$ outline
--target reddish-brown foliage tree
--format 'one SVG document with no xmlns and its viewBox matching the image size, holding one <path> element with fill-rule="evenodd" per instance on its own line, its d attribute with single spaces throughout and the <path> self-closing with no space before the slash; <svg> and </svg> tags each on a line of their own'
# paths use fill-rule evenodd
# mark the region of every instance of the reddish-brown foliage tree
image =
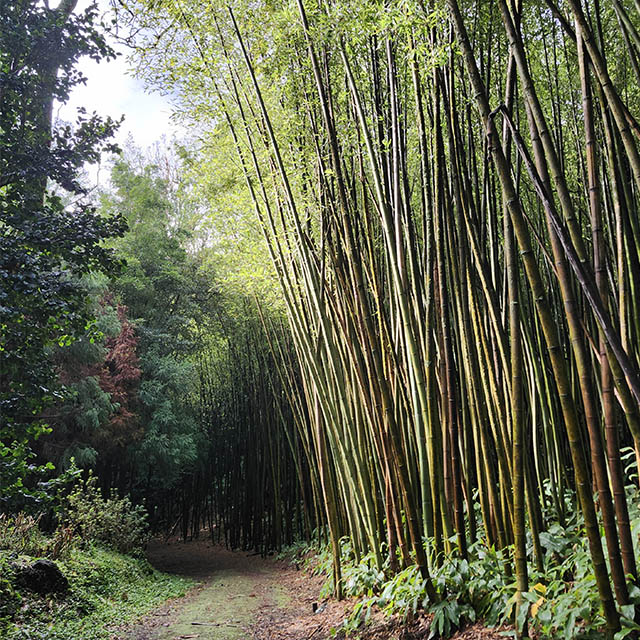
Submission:
<svg viewBox="0 0 640 640">
<path fill-rule="evenodd" d="M 101 431 L 101 440 L 105 441 L 110 447 L 120 447 L 137 438 L 141 435 L 141 429 L 135 410 L 135 406 L 137 399 L 137 390 L 141 374 L 138 357 L 136 351 L 138 340 L 134 327 L 127 318 L 126 313 L 127 309 L 124 305 L 118 304 L 117 313 L 121 328 L 117 336 L 107 338 L 106 344 L 108 351 L 99 374 L 99 384 L 104 391 L 110 394 L 112 402 L 117 406 L 108 423 Z"/>
<path fill-rule="evenodd" d="M 98 316 L 113 313 L 115 307 L 119 325 L 118 334 L 107 336 L 104 341 L 104 349 L 91 350 L 87 341 L 60 350 L 56 357 L 60 381 L 74 393 L 41 416 L 52 426 L 52 433 L 41 440 L 37 449 L 46 459 L 65 464 L 71 456 L 76 457 L 80 464 L 108 464 L 113 455 L 140 437 L 142 431 L 136 411 L 138 388 L 141 372 L 136 351 L 138 340 L 134 327 L 127 317 L 127 307 L 114 302 L 108 293 L 100 302 Z"/>
</svg>

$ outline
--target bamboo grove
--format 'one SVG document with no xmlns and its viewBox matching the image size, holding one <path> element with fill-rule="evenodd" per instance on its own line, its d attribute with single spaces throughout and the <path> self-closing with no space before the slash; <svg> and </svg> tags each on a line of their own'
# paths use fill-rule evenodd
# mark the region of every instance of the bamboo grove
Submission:
<svg viewBox="0 0 640 640">
<path fill-rule="evenodd" d="M 490 1 L 445 0 L 363 1 L 292 0 L 230 3 L 167 0 L 129 7 L 129 17 L 137 28 L 138 57 L 150 83 L 170 84 L 184 116 L 199 126 L 204 154 L 232 146 L 238 174 L 262 228 L 266 248 L 280 284 L 287 332 L 262 313 L 262 341 L 269 345 L 269 366 L 259 374 L 278 394 L 269 429 L 279 446 L 289 445 L 296 482 L 288 484 L 308 528 L 326 524 L 333 549 L 335 590 L 340 595 L 340 539 L 349 535 L 357 558 L 372 552 L 378 568 L 388 561 L 391 572 L 415 562 L 426 581 L 430 599 L 439 597 L 428 577 L 443 553 L 465 557 L 475 539 L 512 552 L 503 570 L 514 574 L 519 594 L 529 590 L 528 567 L 545 570 L 541 538 L 552 512 L 561 524 L 568 516 L 565 495 L 571 489 L 582 517 L 609 637 L 620 628 L 619 614 L 637 577 L 621 450 L 640 452 L 639 288 L 640 284 L 640 124 L 640 3 L 636 0 Z M 254 439 L 266 420 L 247 415 L 252 424 L 245 438 Z M 425 538 L 435 553 L 427 555 Z"/>
</svg>

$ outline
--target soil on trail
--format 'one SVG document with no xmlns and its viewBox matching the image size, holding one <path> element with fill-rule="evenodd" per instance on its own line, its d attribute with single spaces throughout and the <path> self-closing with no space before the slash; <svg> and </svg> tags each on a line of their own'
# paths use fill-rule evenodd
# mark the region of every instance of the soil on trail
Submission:
<svg viewBox="0 0 640 640">
<path fill-rule="evenodd" d="M 355 603 L 319 600 L 319 594 L 325 578 L 310 575 L 287 562 L 240 552 L 233 552 L 201 540 L 192 542 L 152 543 L 148 550 L 148 559 L 158 570 L 193 578 L 199 582 L 185 597 L 167 602 L 134 625 L 122 628 L 112 636 L 112 640 L 325 640 L 343 637 L 341 633 L 335 633 Z M 408 625 L 376 617 L 372 625 L 357 636 L 365 640 L 426 640 L 429 635 L 429 618 L 423 617 Z M 458 640 L 497 640 L 502 637 L 495 632 L 475 625 L 453 636 Z"/>
</svg>

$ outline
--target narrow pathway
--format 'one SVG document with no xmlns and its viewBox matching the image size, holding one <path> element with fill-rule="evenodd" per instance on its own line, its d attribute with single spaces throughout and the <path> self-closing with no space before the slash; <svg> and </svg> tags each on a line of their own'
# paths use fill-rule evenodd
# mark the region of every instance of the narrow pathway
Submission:
<svg viewBox="0 0 640 640">
<path fill-rule="evenodd" d="M 324 640 L 343 637 L 332 630 L 340 627 L 351 606 L 347 602 L 322 601 L 318 598 L 325 578 L 312 576 L 289 563 L 240 552 L 232 552 L 203 540 L 186 543 L 176 542 L 171 543 L 153 542 L 148 548 L 148 559 L 160 571 L 191 577 L 198 583 L 185 597 L 167 602 L 134 625 L 121 628 L 112 636 L 112 640 Z M 426 639 L 429 635 L 428 621 L 425 617 L 408 626 L 395 622 L 384 621 L 380 618 L 374 626 L 362 634 L 362 640 Z M 475 625 L 453 636 L 459 640 L 493 640 L 501 637 L 496 633 Z"/>
<path fill-rule="evenodd" d="M 185 543 L 152 543 L 148 550 L 148 557 L 152 565 L 159 570 L 192 578 L 199 582 L 185 597 L 171 602 L 147 616 L 137 626 L 121 631 L 118 640 L 170 640 L 191 638 L 201 640 L 237 640 L 255 637 L 251 627 L 265 611 L 285 612 L 292 599 L 286 588 L 280 585 L 283 575 L 290 572 L 285 563 L 237 552 L 232 552 L 206 541 L 196 541 Z"/>
</svg>

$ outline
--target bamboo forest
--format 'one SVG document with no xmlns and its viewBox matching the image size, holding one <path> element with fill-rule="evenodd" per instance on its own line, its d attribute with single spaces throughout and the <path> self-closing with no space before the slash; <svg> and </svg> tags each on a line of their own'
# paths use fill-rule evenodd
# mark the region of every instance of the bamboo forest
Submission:
<svg viewBox="0 0 640 640">
<path fill-rule="evenodd" d="M 640 638 L 640 0 L 99 0 L 0 0 L 0 637 L 10 640 L 163 640 L 492 639 Z M 170 125 L 154 125 L 150 106 L 125 140 L 129 115 L 83 107 L 61 110 L 88 81 L 88 61 L 104 99 L 135 79 L 145 100 L 154 95 L 170 106 Z M 146 118 L 156 144 L 138 144 Z"/>
</svg>

